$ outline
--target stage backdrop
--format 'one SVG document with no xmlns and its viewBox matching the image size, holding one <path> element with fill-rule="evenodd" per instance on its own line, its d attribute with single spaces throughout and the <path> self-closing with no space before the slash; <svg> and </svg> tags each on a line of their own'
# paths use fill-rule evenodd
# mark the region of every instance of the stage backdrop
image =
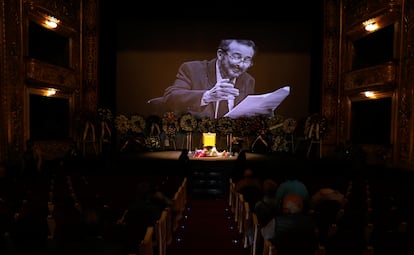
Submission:
<svg viewBox="0 0 414 255">
<path fill-rule="evenodd" d="M 199 20 L 189 21 L 119 20 L 117 26 L 118 35 L 117 50 L 116 99 L 117 113 L 140 114 L 147 116 L 153 113 L 147 103 L 149 99 L 162 96 L 166 87 L 172 84 L 180 64 L 185 61 L 210 59 L 215 57 L 217 47 L 221 39 L 240 37 L 254 40 L 259 48 L 258 53 L 254 60 L 254 65 L 249 71 L 256 79 L 256 93 L 260 94 L 270 92 L 287 84 L 291 86 L 291 93 L 277 109 L 276 113 L 299 120 L 307 117 L 310 113 L 309 101 L 311 86 L 312 22 L 306 21 L 263 21 L 257 22 L 229 21 L 213 21 Z"/>
</svg>

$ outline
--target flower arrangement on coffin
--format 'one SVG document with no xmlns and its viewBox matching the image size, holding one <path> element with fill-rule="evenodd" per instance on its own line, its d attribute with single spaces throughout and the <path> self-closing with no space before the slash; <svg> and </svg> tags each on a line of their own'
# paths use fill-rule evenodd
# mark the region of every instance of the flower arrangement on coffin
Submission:
<svg viewBox="0 0 414 255">
<path fill-rule="evenodd" d="M 326 117 L 323 116 L 318 113 L 314 113 L 306 119 L 305 127 L 304 131 L 305 139 L 316 140 L 320 140 L 326 132 L 327 130 L 327 121 Z"/>
</svg>

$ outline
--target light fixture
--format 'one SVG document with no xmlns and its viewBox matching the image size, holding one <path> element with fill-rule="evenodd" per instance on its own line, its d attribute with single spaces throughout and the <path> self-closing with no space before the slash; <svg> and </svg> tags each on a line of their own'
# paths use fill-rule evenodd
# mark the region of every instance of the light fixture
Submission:
<svg viewBox="0 0 414 255">
<path fill-rule="evenodd" d="M 48 16 L 46 20 L 45 19 L 45 24 L 48 28 L 52 28 L 53 29 L 57 27 L 57 26 L 60 22 L 59 20 L 52 16 Z"/>
<path fill-rule="evenodd" d="M 365 91 L 364 93 L 365 97 L 373 99 L 377 97 L 375 93 L 372 91 Z"/>
<path fill-rule="evenodd" d="M 373 31 L 377 30 L 379 27 L 377 23 L 376 24 L 375 20 L 371 19 L 369 20 L 368 20 L 364 22 L 363 23 L 365 30 L 370 32 Z"/>
<path fill-rule="evenodd" d="M 55 95 L 57 91 L 55 90 L 57 89 L 49 88 L 51 89 L 47 89 L 46 94 L 46 96 L 51 96 Z"/>
</svg>

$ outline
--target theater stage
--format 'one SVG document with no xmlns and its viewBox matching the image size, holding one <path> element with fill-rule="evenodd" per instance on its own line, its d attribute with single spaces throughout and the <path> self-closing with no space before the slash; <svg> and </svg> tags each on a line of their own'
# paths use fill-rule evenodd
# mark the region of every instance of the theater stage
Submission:
<svg viewBox="0 0 414 255">
<path fill-rule="evenodd" d="M 154 152 L 145 152 L 137 154 L 136 155 L 138 159 L 146 159 L 167 160 L 178 160 L 181 153 L 181 151 L 158 151 Z M 189 159 L 191 160 L 200 161 L 233 161 L 237 159 L 237 156 L 219 157 L 198 157 L 196 158 L 191 155 L 189 155 Z M 269 156 L 263 154 L 251 153 L 246 153 L 246 158 L 248 161 L 250 160 L 254 161 L 259 160 L 266 160 L 270 158 Z"/>
</svg>

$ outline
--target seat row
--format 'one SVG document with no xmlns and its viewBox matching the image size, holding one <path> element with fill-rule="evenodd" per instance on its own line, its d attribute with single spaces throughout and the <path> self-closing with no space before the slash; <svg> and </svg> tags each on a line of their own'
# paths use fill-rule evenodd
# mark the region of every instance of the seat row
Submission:
<svg viewBox="0 0 414 255">
<path fill-rule="evenodd" d="M 162 212 L 160 217 L 152 224 L 147 227 L 141 237 L 137 237 L 136 235 L 128 236 L 129 232 L 124 230 L 126 224 L 125 220 L 128 213 L 128 204 L 135 194 L 129 190 L 135 190 L 136 183 L 143 181 L 146 177 L 111 178 L 111 180 L 105 179 L 100 176 L 87 177 L 83 176 L 66 176 L 65 181 L 59 180 L 58 184 L 56 180 L 52 179 L 50 183 L 49 202 L 48 204 L 49 212 L 47 220 L 49 228 L 49 240 L 56 242 L 66 241 L 65 239 L 70 231 L 67 222 L 72 221 L 71 217 L 67 217 L 68 213 L 62 212 L 62 207 L 55 203 L 59 203 L 63 193 L 67 193 L 73 202 L 69 206 L 74 213 L 72 218 L 76 218 L 92 204 L 100 200 L 105 215 L 100 215 L 106 219 L 106 229 L 103 234 L 103 238 L 108 243 L 128 243 L 127 247 L 128 254 L 139 255 L 166 255 L 166 248 L 168 244 L 172 242 L 172 235 L 178 225 L 179 220 L 183 217 L 183 213 L 187 202 L 187 178 L 175 179 L 168 177 L 157 177 L 155 178 L 161 191 L 165 194 L 171 197 L 172 203 L 171 207 L 166 207 Z M 117 189 L 109 188 L 108 185 L 118 188 Z"/>
</svg>

